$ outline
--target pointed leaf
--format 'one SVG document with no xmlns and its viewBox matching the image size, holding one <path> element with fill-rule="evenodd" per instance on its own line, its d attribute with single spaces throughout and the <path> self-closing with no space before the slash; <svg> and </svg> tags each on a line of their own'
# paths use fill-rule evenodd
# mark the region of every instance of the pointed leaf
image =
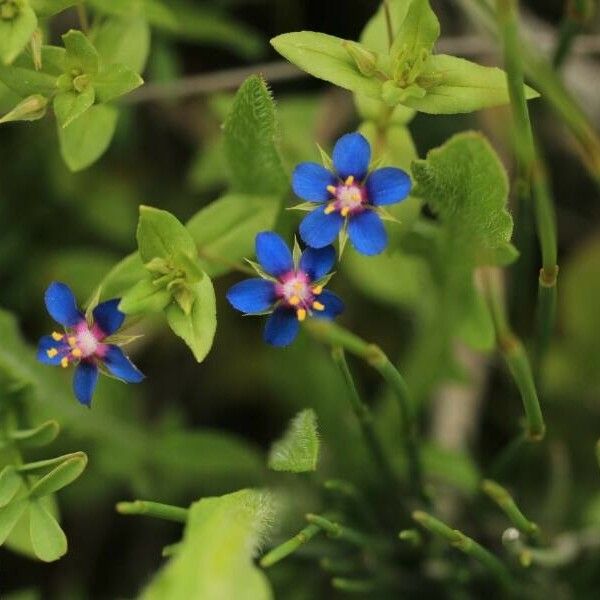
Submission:
<svg viewBox="0 0 600 600">
<path fill-rule="evenodd" d="M 29 0 L 31 6 L 37 15 L 44 18 L 52 16 L 68 8 L 77 4 L 80 0 Z"/>
<path fill-rule="evenodd" d="M 411 61 L 419 58 L 422 51 L 429 53 L 432 49 L 440 34 L 440 27 L 439 22 L 435 14 L 431 8 L 428 0 L 411 0 L 406 16 L 402 23 L 394 40 L 390 53 L 395 56 L 401 53 L 405 59 Z"/>
<path fill-rule="evenodd" d="M 102 68 L 99 72 L 93 79 L 93 83 L 99 102 L 108 102 L 135 89 L 143 84 L 143 79 L 138 74 L 128 67 L 122 64 L 113 64 Z"/>
<path fill-rule="evenodd" d="M 73 29 L 62 36 L 63 42 L 67 52 L 66 59 L 68 68 L 80 70 L 84 74 L 94 75 L 98 72 L 99 64 L 99 56 L 97 51 L 93 45 L 83 32 Z"/>
<path fill-rule="evenodd" d="M 288 428 L 282 439 L 274 443 L 269 454 L 269 467 L 276 471 L 297 472 L 307 472 L 316 470 L 319 452 L 319 439 L 317 429 L 317 419 L 314 410 L 306 409 L 295 416 L 290 423 Z"/>
<path fill-rule="evenodd" d="M 0 18 L 0 62 L 7 64 L 12 63 L 25 47 L 33 34 L 37 26 L 37 18 L 35 13 L 27 3 L 22 2 L 13 8 L 15 15 L 11 18 Z M 7 10 L 11 10 L 11 4 L 7 3 L 2 8 Z"/>
<path fill-rule="evenodd" d="M 34 484 L 29 493 L 30 498 L 38 498 L 55 492 L 67 486 L 80 476 L 84 470 L 87 464 L 87 457 L 84 452 L 76 453 L 73 457 L 63 462 L 49 473 L 40 479 Z"/>
<path fill-rule="evenodd" d="M 67 540 L 65 534 L 56 520 L 39 501 L 34 500 L 29 503 L 29 520 L 31 542 L 35 553 L 38 558 L 45 562 L 51 562 L 57 560 L 67 552 Z"/>
<path fill-rule="evenodd" d="M 0 473 L 0 508 L 6 506 L 14 497 L 23 483 L 22 479 L 14 467 L 9 465 L 4 468 Z"/>
<path fill-rule="evenodd" d="M 54 99 L 53 107 L 59 126 L 65 128 L 89 109 L 93 105 L 95 98 L 95 92 L 93 87 L 89 86 L 80 93 L 74 90 L 63 92 L 56 95 Z"/>
<path fill-rule="evenodd" d="M 94 42 L 103 62 L 108 65 L 119 63 L 127 67 L 136 73 L 142 73 L 145 67 L 150 49 L 150 29 L 147 21 L 143 17 L 116 18 L 112 17 L 105 20 L 98 29 L 94 38 Z"/>
<path fill-rule="evenodd" d="M 159 312 L 163 310 L 172 299 L 170 291 L 155 285 L 149 277 L 140 281 L 131 288 L 123 295 L 119 304 L 119 309 L 126 314 L 133 314 Z"/>
</svg>

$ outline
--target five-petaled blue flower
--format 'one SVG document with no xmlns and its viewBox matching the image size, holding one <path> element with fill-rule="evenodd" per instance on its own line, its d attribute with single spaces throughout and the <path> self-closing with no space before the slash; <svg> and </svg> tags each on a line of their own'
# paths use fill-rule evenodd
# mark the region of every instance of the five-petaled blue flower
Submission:
<svg viewBox="0 0 600 600">
<path fill-rule="evenodd" d="M 375 255 L 381 253 L 387 245 L 387 234 L 376 208 L 400 202 L 407 197 L 411 189 L 411 181 L 409 175 L 401 169 L 390 167 L 381 168 L 368 173 L 371 156 L 370 143 L 360 133 L 350 133 L 341 137 L 335 145 L 332 156 L 335 174 L 317 163 L 307 162 L 299 164 L 294 171 L 292 179 L 293 190 L 302 199 L 320 204 L 300 224 L 300 235 L 306 244 L 315 248 L 321 248 L 333 243 L 346 223 L 348 235 L 352 244 L 358 252 L 367 255 Z"/>
<path fill-rule="evenodd" d="M 262 232 L 257 235 L 255 241 L 256 255 L 261 267 L 260 278 L 247 279 L 233 286 L 227 293 L 227 299 L 235 309 L 247 314 L 260 314 L 271 313 L 267 321 L 264 332 L 264 341 L 275 346 L 286 346 L 292 343 L 299 330 L 299 322 L 304 320 L 308 315 L 331 319 L 341 313 L 344 307 L 343 303 L 337 295 L 323 288 L 326 277 L 333 267 L 336 259 L 335 250 L 331 245 L 320 249 L 306 248 L 296 264 L 288 247 L 280 236 L 272 232 Z"/>
<path fill-rule="evenodd" d="M 98 304 L 92 312 L 93 320 L 88 321 L 78 307 L 73 293 L 69 287 L 63 283 L 53 281 L 47 289 L 45 295 L 45 303 L 50 316 L 64 327 L 64 332 L 54 332 L 50 335 L 42 337 L 39 343 L 37 357 L 41 362 L 66 368 L 72 363 L 77 365 L 74 375 L 73 384 L 74 394 L 82 405 L 90 406 L 97 381 L 99 369 L 103 367 L 111 374 L 126 383 L 140 383 L 145 376 L 136 368 L 118 346 L 110 343 L 110 336 L 120 328 L 126 316 L 118 309 L 119 299 L 114 299 Z"/>
</svg>

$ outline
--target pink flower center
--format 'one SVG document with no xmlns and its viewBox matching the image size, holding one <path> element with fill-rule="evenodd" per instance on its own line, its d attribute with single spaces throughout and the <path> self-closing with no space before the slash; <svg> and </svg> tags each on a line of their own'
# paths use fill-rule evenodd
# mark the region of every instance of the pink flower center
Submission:
<svg viewBox="0 0 600 600">
<path fill-rule="evenodd" d="M 313 285 L 308 274 L 302 271 L 291 271 L 279 277 L 279 281 L 276 285 L 276 294 L 282 305 L 295 310 L 298 320 L 303 321 L 312 310 L 321 311 L 326 307 L 315 298 L 322 293 L 322 287 Z"/>
<path fill-rule="evenodd" d="M 368 200 L 365 188 L 361 185 L 354 182 L 354 177 L 350 176 L 343 183 L 336 186 L 331 185 L 327 188 L 334 198 L 326 207 L 325 212 L 327 214 L 337 211 L 344 217 L 361 212 L 363 211 Z"/>
</svg>

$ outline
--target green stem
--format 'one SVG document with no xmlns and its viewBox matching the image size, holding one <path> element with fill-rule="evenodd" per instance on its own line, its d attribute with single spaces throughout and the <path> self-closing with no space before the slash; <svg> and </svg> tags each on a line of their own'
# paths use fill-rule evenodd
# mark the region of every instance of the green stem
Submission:
<svg viewBox="0 0 600 600">
<path fill-rule="evenodd" d="M 565 5 L 565 14 L 560 26 L 558 39 L 553 57 L 552 63 L 555 68 L 560 68 L 568 55 L 576 36 L 577 36 L 585 25 L 592 17 L 594 13 L 594 4 L 593 0 L 566 0 Z"/>
<path fill-rule="evenodd" d="M 133 502 L 121 502 L 116 505 L 116 509 L 120 514 L 129 515 L 144 515 L 156 518 L 183 523 L 186 523 L 188 515 L 188 510 L 180 507 L 147 501 L 137 500 Z"/>
<path fill-rule="evenodd" d="M 554 312 L 551 308 L 556 294 L 557 258 L 556 220 L 553 201 L 544 166 L 536 147 L 525 94 L 524 79 L 524 72 L 518 28 L 518 0 L 496 0 L 499 26 L 503 44 L 506 73 L 514 123 L 515 145 L 516 156 L 525 190 L 524 197 L 530 196 L 533 200 L 537 231 L 540 242 L 543 266 L 540 280 L 544 280 L 547 291 L 539 296 L 544 305 L 538 304 L 538 311 L 540 327 L 537 333 L 538 355 L 541 361 L 547 345 L 548 332 L 552 331 L 554 323 Z"/>
<path fill-rule="evenodd" d="M 368 594 L 374 592 L 379 587 L 377 581 L 372 580 L 350 579 L 338 577 L 334 577 L 331 581 L 331 585 L 335 589 L 349 593 Z"/>
<path fill-rule="evenodd" d="M 518 530 L 527 535 L 537 538 L 539 537 L 539 527 L 525 516 L 519 508 L 514 500 L 507 490 L 496 482 L 488 479 L 482 482 L 482 490 L 496 503 Z"/>
<path fill-rule="evenodd" d="M 541 441 L 545 435 L 545 426 L 533 375 L 527 354 L 521 342 L 511 330 L 507 318 L 504 297 L 496 274 L 489 270 L 483 273 L 486 296 L 494 325 L 498 347 L 519 390 L 525 412 L 527 423 L 527 435 L 531 441 Z"/>
<path fill-rule="evenodd" d="M 423 489 L 421 463 L 418 440 L 416 415 L 408 387 L 404 379 L 382 350 L 378 346 L 368 343 L 342 327 L 332 322 L 319 319 L 310 319 L 305 322 L 307 330 L 318 340 L 328 344 L 334 348 L 340 347 L 364 360 L 379 372 L 382 377 L 393 391 L 397 401 L 401 415 L 403 439 L 406 450 L 409 468 L 410 482 L 414 495 L 424 501 L 428 501 Z"/>
<path fill-rule="evenodd" d="M 557 295 L 557 280 L 558 266 L 554 270 L 555 275 L 548 281 L 544 269 L 540 269 L 538 284 L 538 297 L 536 317 L 537 323 L 537 334 L 535 348 L 535 361 L 536 381 L 540 380 L 540 371 L 542 370 L 544 358 L 546 356 L 552 335 L 556 315 Z"/>
<path fill-rule="evenodd" d="M 489 551 L 483 547 L 477 542 L 460 531 L 452 528 L 434 517 L 422 511 L 415 511 L 412 518 L 423 527 L 438 537 L 442 538 L 452 546 L 481 563 L 494 578 L 502 585 L 505 590 L 513 589 L 514 583 L 509 571 L 501 561 Z"/>
<path fill-rule="evenodd" d="M 391 13 L 391 9 L 389 4 L 389 0 L 383 0 L 383 6 L 385 18 L 389 49 L 391 50 L 393 44 L 394 38 L 393 27 Z"/>
<path fill-rule="evenodd" d="M 332 348 L 332 354 L 334 361 L 340 370 L 348 387 L 350 403 L 358 421 L 366 443 L 376 463 L 388 485 L 395 492 L 398 488 L 398 482 L 396 474 L 374 427 L 373 416 L 370 409 L 361 399 L 359 395 L 351 372 L 347 362 L 344 350 L 340 346 Z"/>
<path fill-rule="evenodd" d="M 310 524 L 293 537 L 280 545 L 274 548 L 261 558 L 260 563 L 262 567 L 267 568 L 277 563 L 292 553 L 305 544 L 322 531 L 322 528 L 315 524 Z"/>
<path fill-rule="evenodd" d="M 519 433 L 516 437 L 511 440 L 497 455 L 494 459 L 488 471 L 492 477 L 499 478 L 504 474 L 517 458 L 522 448 L 528 439 L 523 433 Z"/>
<path fill-rule="evenodd" d="M 373 541 L 367 536 L 361 532 L 328 519 L 320 515 L 311 514 L 307 514 L 306 518 L 309 523 L 317 526 L 325 532 L 329 537 L 346 541 L 359 547 L 367 547 L 372 545 Z"/>
<path fill-rule="evenodd" d="M 370 506 L 360 490 L 355 486 L 352 483 L 338 479 L 324 481 L 323 486 L 326 490 L 337 493 L 338 495 L 351 500 L 355 507 L 362 516 L 366 522 L 370 524 L 373 529 L 377 529 L 379 525 L 375 517 L 371 506 Z"/>
</svg>

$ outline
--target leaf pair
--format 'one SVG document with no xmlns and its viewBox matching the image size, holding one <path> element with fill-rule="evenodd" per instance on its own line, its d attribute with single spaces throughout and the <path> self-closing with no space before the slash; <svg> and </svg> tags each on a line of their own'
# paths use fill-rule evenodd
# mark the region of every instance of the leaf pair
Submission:
<svg viewBox="0 0 600 600">
<path fill-rule="evenodd" d="M 380 100 L 390 107 L 401 105 L 422 112 L 433 114 L 450 114 L 474 111 L 483 108 L 508 103 L 509 99 L 505 73 L 500 69 L 481 66 L 466 60 L 443 54 L 432 54 L 432 49 L 440 33 L 438 21 L 427 0 L 413 0 L 407 3 L 401 0 L 392 0 L 389 4 L 395 30 L 393 39 L 387 48 L 383 47 L 386 27 L 383 6 L 368 26 L 362 44 L 315 32 L 296 32 L 278 36 L 270 41 L 276 50 L 291 62 L 313 75 L 359 94 Z M 538 95 L 533 89 L 526 88 L 527 97 L 532 98 Z M 376 42 L 369 30 L 377 29 L 380 33 Z"/>
</svg>

